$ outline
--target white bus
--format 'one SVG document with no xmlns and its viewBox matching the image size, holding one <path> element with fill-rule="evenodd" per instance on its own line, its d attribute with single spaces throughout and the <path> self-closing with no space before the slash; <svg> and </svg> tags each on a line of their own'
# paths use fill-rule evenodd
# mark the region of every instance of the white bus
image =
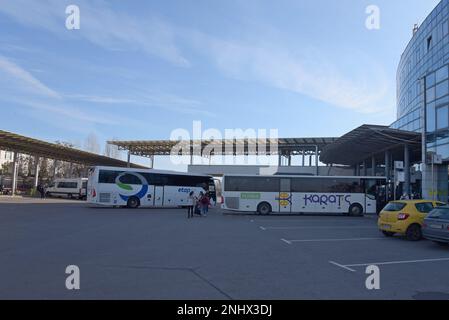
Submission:
<svg viewBox="0 0 449 320">
<path fill-rule="evenodd" d="M 99 166 L 90 168 L 89 172 L 87 192 L 87 201 L 92 204 L 106 206 L 126 206 L 130 208 L 147 207 L 181 207 L 187 205 L 188 194 L 192 191 L 198 196 L 200 192 L 204 193 L 208 192 L 211 198 L 215 197 L 214 181 L 211 176 L 201 175 L 194 175 L 186 173 L 166 171 L 162 171 L 150 169 L 136 169 L 113 167 L 106 167 Z"/>
<path fill-rule="evenodd" d="M 224 201 L 222 208 L 226 210 L 254 212 L 264 215 L 272 213 L 284 214 L 297 213 L 340 213 L 359 217 L 365 213 L 373 214 L 382 208 L 385 201 L 386 179 L 382 177 L 370 177 L 300 176 L 281 176 L 225 175 L 222 180 Z"/>
</svg>

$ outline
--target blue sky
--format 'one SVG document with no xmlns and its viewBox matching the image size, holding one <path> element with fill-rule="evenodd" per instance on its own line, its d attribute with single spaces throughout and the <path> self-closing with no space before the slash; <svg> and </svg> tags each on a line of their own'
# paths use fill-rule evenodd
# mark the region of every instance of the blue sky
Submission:
<svg viewBox="0 0 449 320">
<path fill-rule="evenodd" d="M 228 128 L 278 129 L 280 137 L 338 136 L 364 123 L 388 125 L 395 120 L 396 69 L 401 54 L 411 37 L 413 23 L 420 23 L 437 4 L 438 0 L 356 0 L 272 1 L 262 0 L 128 1 L 0 0 L 0 99 L 1 129 L 50 141 L 63 140 L 82 146 L 88 134 L 95 133 L 102 146 L 107 139 L 168 139 L 173 129 L 184 128 L 191 131 L 193 120 L 201 120 L 204 129 L 213 128 L 223 131 Z M 80 7 L 81 30 L 67 30 L 65 9 L 71 3 Z M 372 4 L 380 8 L 380 30 L 369 30 L 365 27 L 366 7 Z M 167 165 L 165 160 L 159 163 L 161 168 Z"/>
</svg>

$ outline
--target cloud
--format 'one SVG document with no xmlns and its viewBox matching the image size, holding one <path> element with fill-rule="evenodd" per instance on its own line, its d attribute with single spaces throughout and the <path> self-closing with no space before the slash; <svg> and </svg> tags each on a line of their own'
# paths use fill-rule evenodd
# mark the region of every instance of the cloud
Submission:
<svg viewBox="0 0 449 320">
<path fill-rule="evenodd" d="M 175 34 L 170 24 L 154 16 L 148 16 L 144 19 L 130 16 L 120 12 L 116 12 L 109 8 L 108 3 L 101 1 L 91 1 L 79 0 L 75 2 L 80 8 L 81 30 L 70 31 L 65 28 L 65 21 L 66 17 L 65 10 L 66 6 L 72 4 L 73 1 L 61 0 L 42 0 L 38 1 L 14 0 L 14 1 L 1 1 L 0 12 L 14 19 L 25 26 L 43 29 L 64 37 L 80 37 L 104 48 L 112 50 L 133 51 L 142 51 L 151 56 L 155 56 L 181 67 L 188 67 L 190 64 L 188 60 L 180 54 L 179 50 L 175 44 Z"/>
<path fill-rule="evenodd" d="M 169 94 L 158 94 L 143 92 L 141 91 L 133 95 L 134 98 L 125 97 L 105 96 L 82 94 L 65 95 L 66 98 L 81 101 L 95 103 L 97 106 L 102 104 L 107 105 L 132 105 L 138 108 L 143 108 L 154 107 L 171 111 L 173 111 L 185 114 L 200 114 L 204 116 L 214 117 L 216 114 L 212 112 L 205 110 L 202 103 L 197 100 L 185 98 Z"/>
<path fill-rule="evenodd" d="M 133 99 L 104 96 L 93 95 L 79 94 L 68 94 L 70 95 L 65 95 L 66 98 L 81 101 L 103 104 L 132 104 L 137 103 L 137 100 Z"/>
<path fill-rule="evenodd" d="M 5 57 L 0 55 L 0 71 L 6 75 L 11 77 L 15 80 L 19 82 L 21 87 L 28 91 L 36 93 L 40 95 L 49 97 L 54 98 L 60 98 L 60 95 L 55 91 L 51 89 L 37 79 L 27 71 L 22 68 Z"/>
<path fill-rule="evenodd" d="M 249 34 L 246 41 L 228 40 L 198 31 L 177 27 L 155 16 L 150 16 L 145 19 L 130 16 L 122 12 L 116 12 L 110 8 L 108 3 L 101 1 L 94 2 L 82 0 L 77 1 L 81 11 L 81 29 L 74 32 L 65 29 L 65 6 L 72 3 L 65 0 L 45 0 L 32 2 L 21 0 L 3 2 L 0 11 L 26 26 L 42 28 L 64 37 L 79 37 L 109 50 L 142 51 L 151 56 L 155 56 L 178 66 L 189 67 L 190 63 L 181 53 L 177 45 L 179 39 L 202 58 L 201 62 L 210 61 L 224 76 L 243 81 L 257 82 L 266 86 L 293 92 L 342 108 L 354 110 L 363 113 L 383 112 L 394 107 L 395 101 L 393 87 L 381 66 L 372 59 L 355 50 L 347 52 L 347 56 L 357 56 L 352 67 L 342 66 L 337 56 L 324 56 L 317 48 L 297 49 L 290 43 L 281 43 L 276 37 L 276 31 Z M 178 101 L 173 97 L 122 97 L 80 96 L 76 99 L 101 104 L 129 104 L 160 107 L 179 112 L 213 114 L 201 109 L 198 104 Z"/>
<path fill-rule="evenodd" d="M 28 99 L 26 100 L 16 100 L 17 103 L 30 107 L 38 111 L 43 113 L 61 116 L 62 118 L 74 120 L 82 122 L 86 122 L 95 124 L 106 125 L 118 125 L 122 123 L 122 118 L 108 116 L 107 114 L 96 114 L 92 112 L 86 112 L 82 110 L 65 104 L 61 104 L 55 105 L 51 103 L 43 102 L 39 102 Z"/>
<path fill-rule="evenodd" d="M 247 42 L 229 41 L 214 37 L 198 32 L 191 32 L 188 36 L 195 47 L 199 50 L 226 76 L 240 80 L 260 82 L 265 85 L 298 93 L 327 103 L 341 108 L 350 109 L 363 113 L 372 113 L 390 109 L 394 103 L 394 95 L 388 90 L 391 86 L 382 67 L 368 57 L 363 58 L 363 53 L 350 52 L 358 55 L 359 66 L 355 66 L 343 74 L 332 60 L 322 55 L 319 50 L 311 48 L 298 53 L 281 44 L 265 39 L 262 44 L 251 45 Z M 354 70 L 364 70 L 360 73 L 353 72 Z"/>
</svg>

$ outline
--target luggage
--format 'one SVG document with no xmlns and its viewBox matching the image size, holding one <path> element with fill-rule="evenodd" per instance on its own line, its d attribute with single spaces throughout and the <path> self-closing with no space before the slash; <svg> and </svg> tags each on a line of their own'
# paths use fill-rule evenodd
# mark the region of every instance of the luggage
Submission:
<svg viewBox="0 0 449 320">
<path fill-rule="evenodd" d="M 199 207 L 200 206 L 195 206 L 194 210 L 194 214 L 199 215 L 201 215 L 201 211 Z"/>
</svg>

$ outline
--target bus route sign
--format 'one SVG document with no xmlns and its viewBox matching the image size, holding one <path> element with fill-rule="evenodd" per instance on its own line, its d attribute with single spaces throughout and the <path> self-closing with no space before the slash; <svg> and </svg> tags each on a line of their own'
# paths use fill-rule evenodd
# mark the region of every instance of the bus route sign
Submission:
<svg viewBox="0 0 449 320">
<path fill-rule="evenodd" d="M 241 199 L 252 200 L 259 200 L 261 198 L 261 194 L 259 193 L 241 193 L 240 199 L 241 197 Z"/>
</svg>

